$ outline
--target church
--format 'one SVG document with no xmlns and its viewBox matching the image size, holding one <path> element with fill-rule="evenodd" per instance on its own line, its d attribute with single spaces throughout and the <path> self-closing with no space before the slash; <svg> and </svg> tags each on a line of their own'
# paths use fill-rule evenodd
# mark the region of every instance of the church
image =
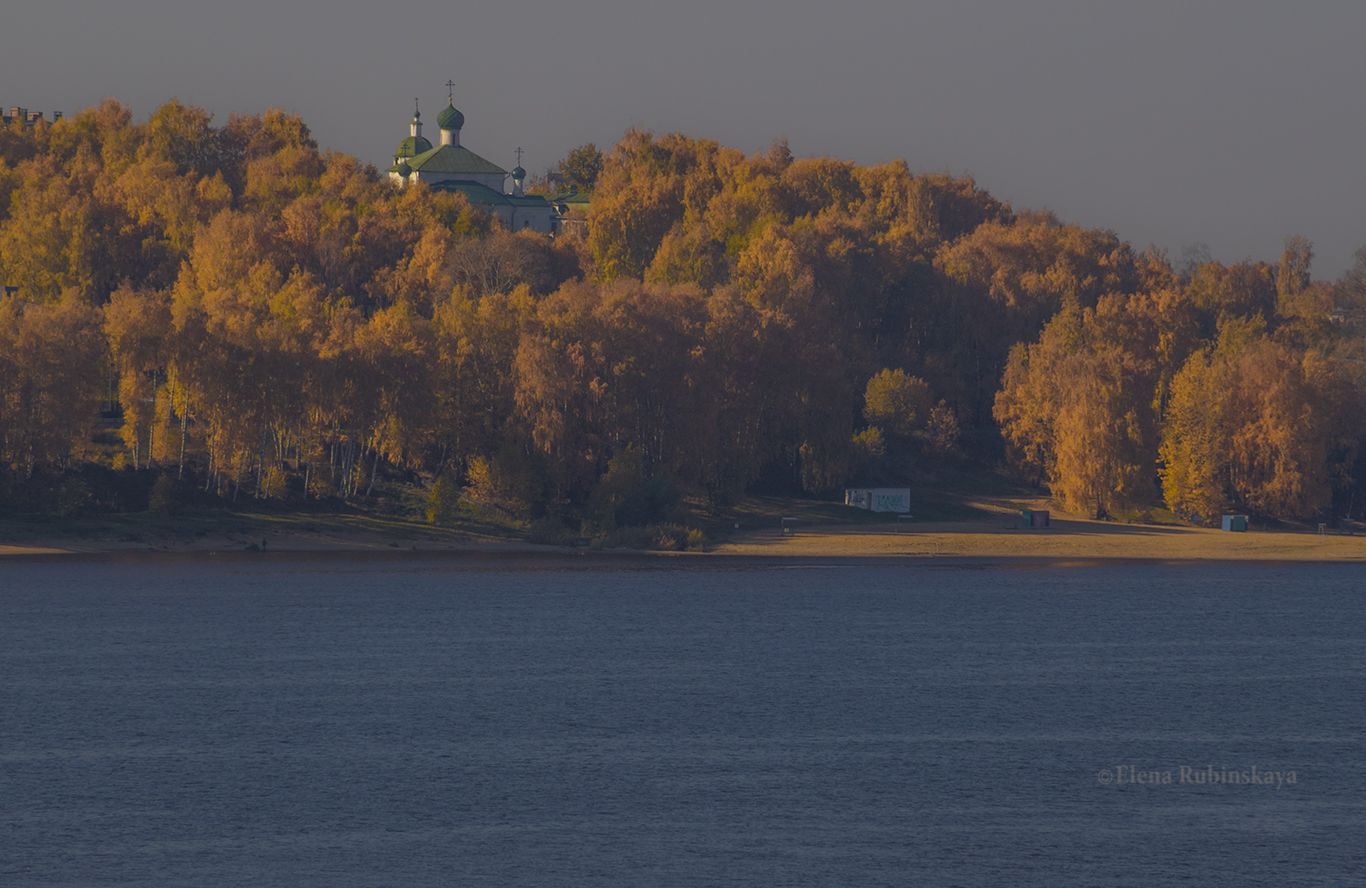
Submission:
<svg viewBox="0 0 1366 888">
<path fill-rule="evenodd" d="M 553 236 L 558 228 L 558 212 L 544 196 L 524 194 L 525 170 L 518 164 L 510 173 L 461 144 L 461 136 L 466 117 L 453 105 L 453 93 L 445 109 L 438 114 L 439 144 L 435 146 L 422 135 L 423 126 L 420 111 L 416 106 L 410 126 L 410 135 L 399 143 L 389 175 L 396 185 L 402 188 L 419 181 L 432 189 L 463 193 L 473 205 L 492 213 L 509 231 L 529 230 Z"/>
</svg>

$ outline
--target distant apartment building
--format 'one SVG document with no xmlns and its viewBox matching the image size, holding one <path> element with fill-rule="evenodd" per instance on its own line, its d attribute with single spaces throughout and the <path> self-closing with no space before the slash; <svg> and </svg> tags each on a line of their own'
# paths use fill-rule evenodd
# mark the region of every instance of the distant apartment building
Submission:
<svg viewBox="0 0 1366 888">
<path fill-rule="evenodd" d="M 17 121 L 27 125 L 33 125 L 44 118 L 44 112 L 36 110 L 31 110 L 18 106 L 10 106 L 0 114 L 3 125 L 9 125 Z M 53 111 L 51 118 L 53 123 L 61 119 L 63 115 L 61 111 Z"/>
</svg>

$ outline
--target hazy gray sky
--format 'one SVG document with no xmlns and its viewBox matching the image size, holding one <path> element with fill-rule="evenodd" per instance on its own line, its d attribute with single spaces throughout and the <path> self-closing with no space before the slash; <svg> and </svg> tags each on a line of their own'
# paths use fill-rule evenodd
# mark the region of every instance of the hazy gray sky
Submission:
<svg viewBox="0 0 1366 888">
<path fill-rule="evenodd" d="M 797 155 L 829 154 L 869 163 L 904 157 L 915 170 L 966 173 L 1018 207 L 1046 208 L 1081 224 L 1112 228 L 1141 248 L 1153 242 L 1178 255 L 1184 245 L 1203 240 L 1218 259 L 1275 258 L 1286 234 L 1303 233 L 1316 243 L 1318 276 L 1336 276 L 1366 239 L 1363 158 L 1366 154 L 1366 5 L 1359 2 L 970 0 L 810 2 L 563 0 L 556 2 L 297 2 L 289 0 L 62 2 L 8 3 L 0 20 L 0 104 L 70 112 L 114 95 L 141 116 L 172 95 L 226 116 L 276 105 L 303 115 L 321 144 L 383 165 L 406 130 L 413 96 L 420 96 L 429 122 L 444 104 L 446 79 L 455 79 L 466 145 L 509 168 L 518 143 L 532 172 L 544 169 L 577 143 L 611 144 L 630 126 L 710 137 L 752 152 L 783 136 Z"/>
</svg>

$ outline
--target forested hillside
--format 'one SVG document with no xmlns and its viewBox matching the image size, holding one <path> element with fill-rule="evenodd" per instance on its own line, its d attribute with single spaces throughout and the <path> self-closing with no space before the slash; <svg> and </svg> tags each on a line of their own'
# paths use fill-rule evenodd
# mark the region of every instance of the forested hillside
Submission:
<svg viewBox="0 0 1366 888">
<path fill-rule="evenodd" d="M 10 288 L 0 302 L 0 501 L 17 510 L 48 507 L 44 495 L 95 462 L 224 497 L 366 502 L 379 479 L 401 478 L 533 519 L 548 514 L 607 526 L 662 521 L 682 493 L 719 508 L 754 489 L 825 494 L 852 482 L 917 482 L 947 465 L 1008 466 L 1077 511 L 1129 515 L 1160 504 L 1202 523 L 1231 507 L 1274 519 L 1331 520 L 1359 510 L 1366 477 L 1366 263 L 1336 283 L 1310 280 L 1311 245 L 1293 237 L 1274 262 L 1172 264 L 1157 251 L 1138 252 L 1111 233 L 1008 207 L 966 179 L 828 159 L 795 159 L 782 144 L 755 156 L 687 136 L 630 132 L 601 158 L 586 222 L 553 239 L 505 232 L 457 195 L 394 188 L 354 157 L 320 151 L 302 120 L 276 111 L 214 125 L 208 112 L 171 102 L 140 123 L 116 102 L 62 120 L 0 130 L 0 283 Z"/>
</svg>

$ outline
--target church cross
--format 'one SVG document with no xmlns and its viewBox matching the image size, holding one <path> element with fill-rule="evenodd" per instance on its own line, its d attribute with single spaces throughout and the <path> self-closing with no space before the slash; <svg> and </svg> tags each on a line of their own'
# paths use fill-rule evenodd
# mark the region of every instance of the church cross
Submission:
<svg viewBox="0 0 1366 888">
<path fill-rule="evenodd" d="M 448 80 L 445 85 L 448 87 L 448 98 L 449 102 L 453 105 L 453 90 L 455 85 L 452 80 Z"/>
<path fill-rule="evenodd" d="M 523 150 L 520 146 L 515 149 L 515 153 L 518 167 L 521 165 L 521 161 L 523 154 Z"/>
</svg>

